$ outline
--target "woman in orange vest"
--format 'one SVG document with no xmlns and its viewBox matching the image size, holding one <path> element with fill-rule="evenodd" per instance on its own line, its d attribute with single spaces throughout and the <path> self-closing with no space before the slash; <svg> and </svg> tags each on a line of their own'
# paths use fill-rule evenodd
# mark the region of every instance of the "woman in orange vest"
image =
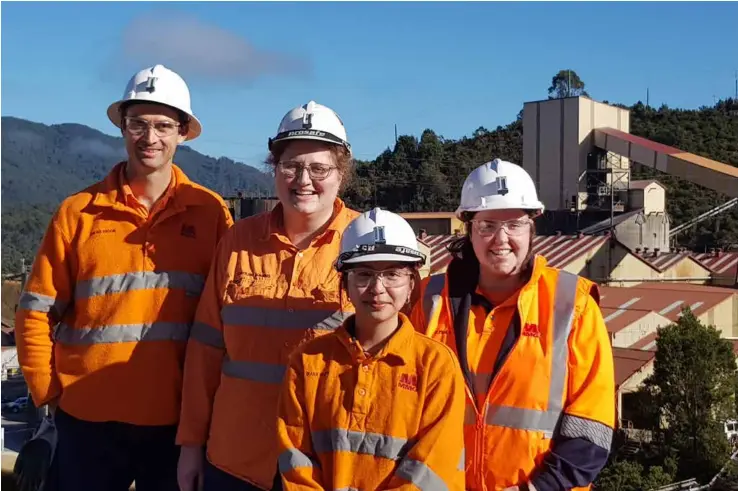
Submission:
<svg viewBox="0 0 738 491">
<path fill-rule="evenodd" d="M 424 261 L 411 226 L 399 215 L 377 208 L 361 215 L 348 226 L 342 238 L 341 251 L 336 267 L 341 274 L 341 287 L 357 311 L 334 333 L 306 343 L 293 354 L 283 385 L 278 411 L 279 467 L 286 491 L 308 489 L 347 489 L 380 490 L 393 489 L 464 490 L 464 382 L 455 356 L 448 347 L 417 332 L 401 310 L 410 304 L 413 291 L 419 284 L 418 268 Z"/>
<path fill-rule="evenodd" d="M 237 221 L 220 242 L 197 311 L 186 352 L 181 414 L 176 442 L 182 446 L 178 472 L 181 491 L 193 491 L 201 482 L 205 490 L 233 491 L 280 489 L 276 424 L 279 391 L 290 353 L 304 341 L 331 332 L 340 326 L 346 314 L 340 308 L 338 275 L 332 265 L 338 255 L 342 231 L 358 213 L 346 207 L 338 197 L 351 172 L 351 153 L 343 122 L 333 110 L 312 101 L 288 112 L 282 120 L 277 135 L 269 141 L 269 162 L 274 168 L 275 187 L 279 202 L 273 210 Z"/>
<path fill-rule="evenodd" d="M 476 168 L 465 180 L 457 216 L 466 223 L 467 234 L 450 247 L 454 257 L 445 274 L 431 276 L 424 281 L 423 294 L 411 316 L 414 325 L 428 335 L 447 344 L 457 353 L 466 383 L 465 445 L 466 449 L 466 488 L 473 491 L 526 490 L 550 491 L 589 488 L 608 459 L 614 426 L 615 393 L 613 359 L 609 338 L 599 306 L 598 285 L 576 275 L 548 266 L 544 258 L 533 254 L 534 217 L 542 213 L 544 205 L 538 200 L 534 182 L 521 166 L 498 159 Z"/>
</svg>

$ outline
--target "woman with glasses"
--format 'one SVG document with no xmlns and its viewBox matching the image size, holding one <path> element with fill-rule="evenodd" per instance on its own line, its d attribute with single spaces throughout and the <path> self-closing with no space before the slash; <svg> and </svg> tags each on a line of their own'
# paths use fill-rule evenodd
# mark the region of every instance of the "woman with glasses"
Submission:
<svg viewBox="0 0 738 491">
<path fill-rule="evenodd" d="M 275 189 L 280 202 L 272 211 L 238 221 L 220 243 L 202 297 L 191 332 L 186 355 L 181 417 L 177 440 L 182 447 L 178 476 L 182 491 L 194 490 L 201 482 L 205 490 L 269 490 L 282 488 L 277 469 L 276 417 L 278 394 L 290 353 L 304 341 L 332 332 L 340 326 L 347 314 L 340 309 L 338 276 L 332 264 L 338 254 L 343 230 L 358 213 L 346 207 L 338 197 L 351 175 L 351 152 L 343 123 L 333 110 L 312 101 L 288 112 L 282 120 L 277 135 L 269 140 L 269 163 L 274 169 Z"/>
<path fill-rule="evenodd" d="M 608 334 L 599 306 L 599 291 L 596 283 L 547 265 L 546 259 L 533 253 L 534 219 L 543 212 L 544 206 L 538 199 L 534 182 L 522 167 L 499 159 L 480 165 L 465 179 L 457 216 L 466 223 L 467 234 L 449 248 L 454 256 L 445 274 L 434 275 L 424 281 L 422 299 L 415 306 L 411 317 L 415 326 L 428 335 L 447 344 L 457 353 L 466 385 L 466 415 L 464 431 L 466 446 L 466 490 L 536 490 L 588 489 L 608 459 L 614 426 L 615 400 L 613 359 Z"/>
<path fill-rule="evenodd" d="M 336 268 L 341 274 L 341 289 L 355 307 L 355 312 L 333 333 L 305 344 L 293 354 L 283 383 L 278 412 L 279 464 L 285 490 L 320 489 L 385 490 L 389 489 L 464 490 L 463 452 L 464 384 L 456 358 L 448 347 L 416 332 L 404 313 L 419 283 L 418 268 L 424 261 L 411 226 L 399 215 L 376 208 L 359 216 L 345 229 Z"/>
</svg>

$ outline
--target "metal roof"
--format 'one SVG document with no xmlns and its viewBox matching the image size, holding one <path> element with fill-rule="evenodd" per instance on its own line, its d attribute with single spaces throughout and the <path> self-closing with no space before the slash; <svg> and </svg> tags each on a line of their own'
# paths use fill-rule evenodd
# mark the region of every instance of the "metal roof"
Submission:
<svg viewBox="0 0 738 491">
<path fill-rule="evenodd" d="M 533 249 L 534 253 L 544 256 L 551 267 L 563 268 L 591 250 L 604 244 L 610 238 L 606 236 L 578 235 L 552 235 L 548 236 L 534 236 Z M 458 236 L 452 235 L 427 235 L 422 241 L 431 249 L 431 275 L 444 269 L 451 262 L 451 256 L 447 249 L 447 244 Z"/>
<path fill-rule="evenodd" d="M 601 286 L 601 304 L 604 318 L 610 332 L 618 332 L 639 319 L 645 316 L 650 312 L 655 312 L 674 322 L 681 314 L 682 306 L 689 306 L 695 315 L 699 316 L 722 302 L 731 298 L 738 293 L 730 289 L 683 283 L 642 283 L 629 288 L 624 288 Z"/>
<path fill-rule="evenodd" d="M 694 260 L 692 257 L 690 252 L 659 252 L 658 254 L 650 253 L 646 253 L 631 251 L 633 255 L 644 261 L 659 272 L 663 272 L 667 270 L 685 259 Z"/>
<path fill-rule="evenodd" d="M 698 253 L 693 255 L 694 258 L 712 272 L 717 275 L 735 278 L 738 271 L 738 252 L 734 251 L 728 252 L 718 252 Z"/>
<path fill-rule="evenodd" d="M 612 347 L 615 372 L 615 379 L 616 387 L 620 387 L 631 377 L 645 367 L 648 363 L 654 359 L 656 351 L 627 348 L 622 348 Z"/>
</svg>

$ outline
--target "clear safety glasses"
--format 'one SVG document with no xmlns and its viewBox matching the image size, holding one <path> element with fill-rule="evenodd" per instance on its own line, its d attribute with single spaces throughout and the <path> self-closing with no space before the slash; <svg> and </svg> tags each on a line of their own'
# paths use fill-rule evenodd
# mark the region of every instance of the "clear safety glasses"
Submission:
<svg viewBox="0 0 738 491">
<path fill-rule="evenodd" d="M 159 121 L 151 122 L 137 118 L 131 117 L 125 117 L 126 127 L 126 131 L 133 136 L 141 136 L 148 132 L 149 127 L 153 129 L 155 134 L 159 137 L 167 137 L 176 134 L 179 130 L 180 124 L 172 121 Z"/>
<path fill-rule="evenodd" d="M 313 163 L 307 166 L 301 164 L 296 162 L 286 161 L 278 163 L 278 170 L 281 175 L 287 178 L 293 178 L 298 175 L 301 176 L 302 172 L 307 169 L 309 177 L 314 180 L 320 181 L 326 179 L 336 167 L 330 165 L 318 163 Z"/>
<path fill-rule="evenodd" d="M 386 270 L 378 271 L 371 269 L 363 268 L 349 269 L 349 275 L 358 287 L 363 288 L 367 287 L 373 283 L 374 279 L 378 279 L 385 288 L 393 288 L 405 286 L 409 284 L 413 274 L 406 269 L 396 268 Z"/>
<path fill-rule="evenodd" d="M 502 228 L 508 236 L 519 236 L 525 233 L 529 228 L 532 221 L 529 219 L 517 219 L 515 220 L 504 221 L 482 220 L 471 220 L 474 229 L 479 235 L 484 237 L 493 236 Z"/>
</svg>

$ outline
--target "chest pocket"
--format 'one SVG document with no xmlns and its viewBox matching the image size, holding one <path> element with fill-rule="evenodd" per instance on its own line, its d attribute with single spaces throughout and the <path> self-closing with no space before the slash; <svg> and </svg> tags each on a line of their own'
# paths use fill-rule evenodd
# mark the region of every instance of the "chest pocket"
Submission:
<svg viewBox="0 0 738 491">
<path fill-rule="evenodd" d="M 266 275 L 262 275 L 251 273 L 247 273 L 241 272 L 234 275 L 233 279 L 229 281 L 226 287 L 226 303 L 241 303 L 250 299 L 255 300 L 262 299 L 272 299 L 274 296 L 276 285 L 272 278 Z"/>
</svg>

